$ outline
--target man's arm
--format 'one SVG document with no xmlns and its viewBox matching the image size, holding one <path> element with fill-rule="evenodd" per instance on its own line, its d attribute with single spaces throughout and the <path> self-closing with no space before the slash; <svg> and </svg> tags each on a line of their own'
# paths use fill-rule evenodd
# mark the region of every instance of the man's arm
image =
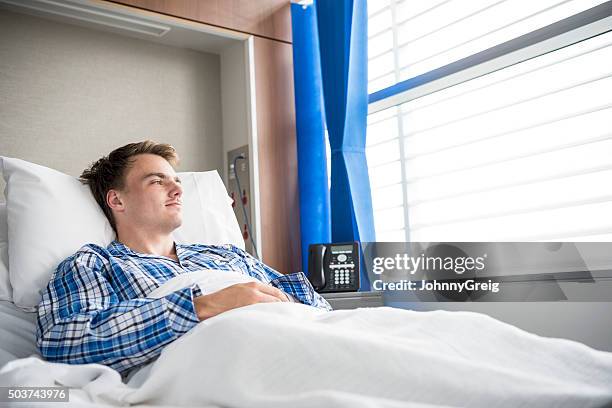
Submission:
<svg viewBox="0 0 612 408">
<path fill-rule="evenodd" d="M 188 331 L 199 322 L 192 299 L 200 293 L 196 286 L 179 290 L 159 299 L 140 298 L 123 301 L 103 275 L 104 264 L 96 254 L 87 253 L 74 256 L 61 263 L 43 295 L 38 312 L 37 343 L 44 358 L 50 361 L 78 364 L 83 363 L 98 363 L 108 365 L 120 372 L 139 365 L 158 355 L 166 345 Z"/>
<path fill-rule="evenodd" d="M 277 288 L 292 295 L 301 303 L 329 311 L 333 310 L 330 304 L 318 293 L 314 289 L 303 272 L 299 272 L 285 275 L 281 274 L 273 269 L 262 263 L 263 267 L 270 274 L 271 272 L 280 275 L 272 279 L 270 283 Z"/>
<path fill-rule="evenodd" d="M 232 245 L 233 250 L 243 256 L 249 267 L 257 269 L 265 274 L 270 279 L 270 284 L 288 294 L 292 296 L 296 300 L 301 303 L 322 309 L 331 311 L 332 307 L 321 295 L 316 292 L 308 280 L 304 273 L 300 272 L 284 275 L 255 258 L 245 251 Z"/>
</svg>

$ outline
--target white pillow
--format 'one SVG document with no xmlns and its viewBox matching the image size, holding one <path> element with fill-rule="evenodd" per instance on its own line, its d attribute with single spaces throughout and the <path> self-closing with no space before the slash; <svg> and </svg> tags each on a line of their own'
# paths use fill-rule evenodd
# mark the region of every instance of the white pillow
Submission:
<svg viewBox="0 0 612 408">
<path fill-rule="evenodd" d="M 238 222 L 231 206 L 232 201 L 227 192 L 226 188 L 217 171 L 213 170 L 204 172 L 181 172 L 177 173 L 180 178 L 183 189 L 182 205 L 183 217 L 183 223 L 173 234 L 176 242 L 189 244 L 200 243 L 213 245 L 226 244 L 232 244 L 242 249 L 246 248 L 244 242 Z"/>
<path fill-rule="evenodd" d="M 14 158 L 2 158 L 3 175 L 7 184 L 6 193 L 8 215 L 9 257 L 9 269 L 10 279 L 13 290 L 13 302 L 19 307 L 30 310 L 37 306 L 41 298 L 40 292 L 47 284 L 53 271 L 60 261 L 69 256 L 87 242 L 105 246 L 114 238 L 114 233 L 103 213 L 95 201 L 87 186 L 83 185 L 75 178 L 48 168 Z"/>
<path fill-rule="evenodd" d="M 112 228 L 94 199 L 88 187 L 82 184 L 75 178 L 54 170 L 18 159 L 2 157 L 3 175 L 7 184 L 6 193 L 8 215 L 9 259 L 9 271 L 14 303 L 25 310 L 34 310 L 41 299 L 41 292 L 46 286 L 52 273 L 61 261 L 74 253 L 84 244 L 91 243 L 106 246 L 116 237 Z M 177 242 L 188 243 L 222 244 L 230 243 L 245 248 L 238 224 L 230 205 L 230 200 L 217 171 L 199 173 L 178 173 L 183 182 L 183 226 L 175 232 Z"/>
<path fill-rule="evenodd" d="M 12 301 L 12 290 L 9 278 L 8 261 L 8 237 L 7 214 L 6 203 L 0 203 L 0 300 L 5 300 Z"/>
</svg>

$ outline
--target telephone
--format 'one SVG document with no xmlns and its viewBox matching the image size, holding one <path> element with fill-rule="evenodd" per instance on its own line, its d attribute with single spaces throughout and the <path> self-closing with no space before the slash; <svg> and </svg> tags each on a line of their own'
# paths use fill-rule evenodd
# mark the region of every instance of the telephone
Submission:
<svg viewBox="0 0 612 408">
<path fill-rule="evenodd" d="M 308 271 L 308 278 L 316 291 L 321 293 L 354 291 L 358 291 L 360 286 L 360 267 L 359 247 L 357 242 L 350 243 L 324 244 L 313 244 L 309 246 Z"/>
</svg>

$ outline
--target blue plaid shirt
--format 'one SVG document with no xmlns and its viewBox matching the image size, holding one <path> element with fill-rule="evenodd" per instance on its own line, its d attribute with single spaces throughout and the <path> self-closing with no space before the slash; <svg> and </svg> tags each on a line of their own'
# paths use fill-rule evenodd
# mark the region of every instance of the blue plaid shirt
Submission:
<svg viewBox="0 0 612 408">
<path fill-rule="evenodd" d="M 175 244 L 178 261 L 162 256 L 137 253 L 118 241 L 114 241 L 106 248 L 89 243 L 59 265 L 45 291 L 38 310 L 37 343 L 43 357 L 49 361 L 78 364 L 91 363 L 105 364 L 124 374 L 158 356 L 164 347 L 194 327 L 199 321 L 196 314 L 193 299 L 202 293 L 197 285 L 179 290 L 159 299 L 147 298 L 148 294 L 175 276 L 205 269 L 225 270 L 243 273 L 286 292 L 302 303 L 331 311 L 330 306 L 312 287 L 303 273 L 282 275 L 233 245 L 213 246 L 196 244 L 192 245 Z"/>
</svg>

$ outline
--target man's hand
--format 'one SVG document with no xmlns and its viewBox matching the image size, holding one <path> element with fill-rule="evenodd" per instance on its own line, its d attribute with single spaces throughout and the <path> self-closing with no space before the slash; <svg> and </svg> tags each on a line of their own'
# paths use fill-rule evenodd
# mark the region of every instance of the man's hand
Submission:
<svg viewBox="0 0 612 408">
<path fill-rule="evenodd" d="M 200 321 L 207 319 L 221 313 L 232 309 L 257 303 L 278 302 L 286 302 L 290 301 L 287 295 L 282 291 L 274 287 L 258 282 L 250 282 L 233 285 L 221 290 L 210 294 L 197 297 L 194 299 L 194 303 L 197 315 Z"/>
</svg>

